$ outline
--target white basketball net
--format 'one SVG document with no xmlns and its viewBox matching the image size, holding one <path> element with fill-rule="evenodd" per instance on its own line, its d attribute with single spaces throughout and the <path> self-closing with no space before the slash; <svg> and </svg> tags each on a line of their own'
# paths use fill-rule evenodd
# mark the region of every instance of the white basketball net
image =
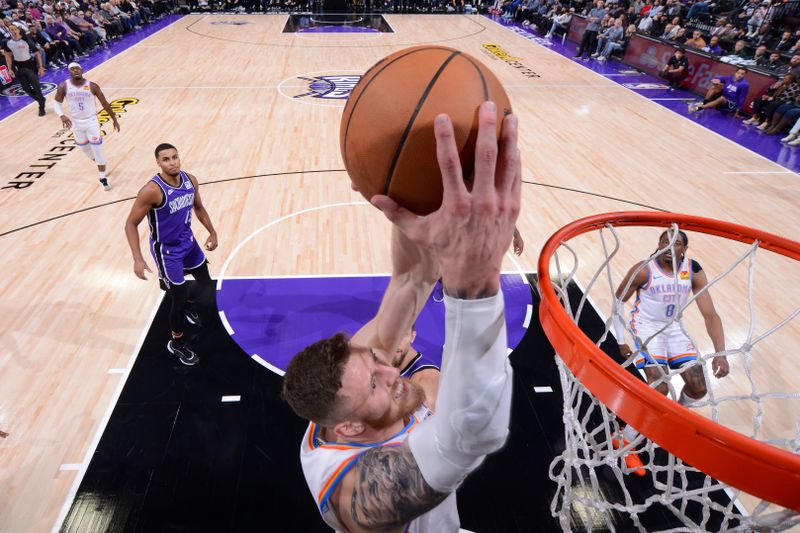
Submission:
<svg viewBox="0 0 800 533">
<path fill-rule="evenodd" d="M 631 526 L 641 531 L 781 531 L 800 524 L 800 515 L 776 505 L 749 497 L 754 503 L 748 511 L 737 504 L 742 491 L 715 480 L 662 449 L 640 434 L 628 445 L 614 450 L 612 441 L 625 425 L 614 413 L 591 394 L 560 359 L 556 357 L 564 398 L 565 451 L 551 463 L 550 476 L 558 485 L 550 510 L 560 521 L 563 531 L 629 531 Z M 670 398 L 676 401 L 684 380 L 677 378 L 675 387 L 669 380 L 696 365 L 702 366 L 706 383 L 710 383 L 709 361 L 716 355 L 740 356 L 752 389 L 736 395 L 718 396 L 709 385 L 707 396 L 693 404 L 692 408 L 710 408 L 710 418 L 719 423 L 719 408 L 727 402 L 748 401 L 754 404 L 753 431 L 747 436 L 796 453 L 800 453 L 800 417 L 786 430 L 787 438 L 763 438 L 762 433 L 762 418 L 767 400 L 798 401 L 800 397 L 798 391 L 780 393 L 759 391 L 751 372 L 753 347 L 778 331 L 800 314 L 800 307 L 795 308 L 786 318 L 759 335 L 755 336 L 755 306 L 753 300 L 753 275 L 758 245 L 757 241 L 725 271 L 709 280 L 708 286 L 690 298 L 672 318 L 691 339 L 680 320 L 684 310 L 693 303 L 702 292 L 713 286 L 745 261 L 748 272 L 749 333 L 745 342 L 720 354 L 698 354 L 698 360 L 673 370 L 661 365 L 663 375 L 653 386 L 663 382 L 668 384 Z M 569 273 L 562 272 L 558 251 L 553 258 L 557 275 L 553 280 L 553 287 L 571 318 L 577 323 L 583 312 L 590 291 L 596 282 L 606 278 L 615 306 L 625 306 L 615 295 L 611 264 L 620 247 L 620 240 L 615 229 L 609 224 L 599 232 L 605 259 L 592 277 L 577 306 L 571 306 L 566 292 L 578 269 L 578 256 L 567 243 L 560 243 L 572 258 L 573 267 Z M 638 451 L 648 474 L 644 477 L 635 477 L 625 465 L 624 457 L 629 450 Z M 666 528 L 661 525 L 656 528 L 641 516 L 654 506 L 659 506 L 670 519 Z M 655 258 L 672 248 L 673 272 L 677 259 L 673 250 L 679 229 L 674 224 L 668 232 L 671 244 L 655 253 Z M 607 318 L 603 335 L 596 343 L 598 347 L 609 335 L 612 321 Z M 638 340 L 645 352 L 652 337 Z M 622 526 L 617 522 L 620 514 L 631 522 Z M 635 351 L 622 366 L 633 365 Z M 609 317 L 613 309 L 601 309 L 601 314 Z M 635 337 L 628 324 L 626 336 Z M 718 497 L 724 490 L 730 499 Z M 609 250 L 607 239 L 613 241 L 613 249 Z"/>
</svg>

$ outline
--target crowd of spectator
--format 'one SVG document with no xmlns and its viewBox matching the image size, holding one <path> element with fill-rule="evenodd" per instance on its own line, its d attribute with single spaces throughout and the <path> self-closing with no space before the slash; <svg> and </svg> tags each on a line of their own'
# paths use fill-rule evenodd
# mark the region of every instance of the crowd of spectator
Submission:
<svg viewBox="0 0 800 533">
<path fill-rule="evenodd" d="M 662 68 L 661 75 L 672 89 L 677 89 L 690 70 L 685 50 L 691 49 L 739 67 L 732 76 L 718 76 L 711 80 L 702 100 L 689 105 L 690 114 L 710 109 L 730 113 L 737 118 L 746 118 L 744 106 L 750 88 L 746 79 L 748 69 L 756 69 L 772 75 L 783 77 L 755 99 L 752 117 L 745 120 L 767 134 L 789 133 L 780 140 L 794 146 L 800 145 L 800 33 L 792 18 L 777 16 L 777 7 L 785 3 L 778 0 L 741 0 L 724 11 L 717 5 L 708 1 L 648 0 L 498 0 L 491 9 L 495 14 L 530 27 L 548 39 L 566 32 L 575 13 L 586 18 L 586 26 L 574 59 L 605 61 L 613 53 L 623 51 L 631 36 L 638 33 L 676 46 L 675 53 Z"/>
<path fill-rule="evenodd" d="M 10 51 L 6 45 L 12 37 L 11 30 L 12 26 L 19 29 L 24 40 L 32 47 L 31 52 L 41 54 L 43 67 L 53 69 L 62 67 L 77 58 L 85 57 L 98 47 L 107 47 L 110 41 L 137 30 L 147 23 L 177 9 L 177 0 L 59 0 L 0 0 L 0 44 L 7 56 Z"/>
</svg>

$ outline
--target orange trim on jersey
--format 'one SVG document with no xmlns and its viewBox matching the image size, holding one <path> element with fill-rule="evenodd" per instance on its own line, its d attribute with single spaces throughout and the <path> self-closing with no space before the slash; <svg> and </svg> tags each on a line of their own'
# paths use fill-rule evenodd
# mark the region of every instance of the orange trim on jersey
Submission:
<svg viewBox="0 0 800 533">
<path fill-rule="evenodd" d="M 636 294 L 637 294 L 633 310 L 631 311 L 629 324 L 633 333 L 638 333 L 636 326 L 636 316 L 640 311 L 639 307 L 638 307 L 641 302 L 639 295 L 639 289 Z"/>
<path fill-rule="evenodd" d="M 356 454 L 342 462 L 324 484 L 317 497 L 317 501 L 320 506 L 322 502 L 325 495 L 331 486 L 343 470 L 348 467 L 352 463 L 357 460 L 360 454 Z"/>
<path fill-rule="evenodd" d="M 691 356 L 696 356 L 697 352 L 695 351 L 693 352 L 687 352 L 669 357 L 670 362 L 671 361 L 682 357 Z"/>
</svg>

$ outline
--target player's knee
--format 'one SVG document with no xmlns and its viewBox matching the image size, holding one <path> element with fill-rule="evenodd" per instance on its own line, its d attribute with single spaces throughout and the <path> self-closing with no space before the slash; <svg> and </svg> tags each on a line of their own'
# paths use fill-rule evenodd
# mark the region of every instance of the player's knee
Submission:
<svg viewBox="0 0 800 533">
<path fill-rule="evenodd" d="M 660 393 L 665 396 L 667 396 L 669 392 L 669 388 L 667 384 L 665 383 L 660 383 L 654 387 Z"/>
</svg>

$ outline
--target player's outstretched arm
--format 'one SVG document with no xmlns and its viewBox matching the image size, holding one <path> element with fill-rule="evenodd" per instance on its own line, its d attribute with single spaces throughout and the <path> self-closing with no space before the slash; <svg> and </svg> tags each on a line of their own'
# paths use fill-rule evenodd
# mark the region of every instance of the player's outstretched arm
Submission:
<svg viewBox="0 0 800 533">
<path fill-rule="evenodd" d="M 715 309 L 710 293 L 706 290 L 696 298 L 696 302 L 701 313 L 704 319 L 707 332 L 712 341 L 715 352 L 719 353 L 725 350 L 724 330 L 721 319 Z M 729 374 L 729 365 L 726 356 L 715 356 L 712 361 L 712 370 L 715 377 L 723 377 Z M 692 274 L 692 289 L 694 293 L 698 293 L 708 285 L 707 274 L 702 270 Z"/>
<path fill-rule="evenodd" d="M 615 296 L 622 303 L 628 301 L 635 291 L 646 284 L 649 278 L 649 272 L 647 268 L 642 266 L 643 261 L 631 267 L 616 290 Z M 625 332 L 623 312 L 623 306 L 620 305 L 616 312 L 612 314 L 612 329 L 619 345 L 620 352 L 623 357 L 628 357 L 632 352 L 631 348 L 625 341 L 624 330 Z"/>
<path fill-rule="evenodd" d="M 199 184 L 195 176 L 187 173 L 195 188 L 194 202 L 193 207 L 196 214 L 197 218 L 201 223 L 209 232 L 209 236 L 206 240 L 205 245 L 205 249 L 209 251 L 216 249 L 218 244 L 217 235 L 212 223 L 209 215 L 202 202 L 199 190 Z"/>
<path fill-rule="evenodd" d="M 360 457 L 356 467 L 346 475 L 337 503 L 337 515 L 354 531 L 380 530 L 398 531 L 412 519 L 432 509 L 459 485 L 483 460 L 486 455 L 500 448 L 507 437 L 510 411 L 512 371 L 506 355 L 507 345 L 503 300 L 499 282 L 500 265 L 511 240 L 520 205 L 521 168 L 517 143 L 517 120 L 512 115 L 504 119 L 499 147 L 496 135 L 498 118 L 494 104 L 487 102 L 481 106 L 476 147 L 474 184 L 470 192 L 464 183 L 451 121 L 444 115 L 437 117 L 435 125 L 438 162 L 443 175 L 444 195 L 441 209 L 425 217 L 419 217 L 407 211 L 385 196 L 374 197 L 372 201 L 409 239 L 430 252 L 441 265 L 445 293 L 446 319 L 445 348 L 436 413 L 418 425 L 410 434 L 406 444 L 393 450 L 371 450 Z"/>
<path fill-rule="evenodd" d="M 146 279 L 144 272 L 146 270 L 152 273 L 145 261 L 141 251 L 138 229 L 139 224 L 147 214 L 149 210 L 160 203 L 163 195 L 158 186 L 149 181 L 138 193 L 125 224 L 125 233 L 134 261 L 134 274 L 141 279 Z"/>
<path fill-rule="evenodd" d="M 392 355 L 421 311 L 439 277 L 438 263 L 428 251 L 412 241 L 393 225 L 391 241 L 392 272 L 390 281 L 375 317 L 357 331 L 351 339 L 354 344 L 372 347 L 382 351 L 384 357 Z"/>
<path fill-rule="evenodd" d="M 93 92 L 100 102 L 103 108 L 112 120 L 113 126 L 116 131 L 119 132 L 120 128 L 117 117 L 113 110 L 111 108 L 100 88 L 95 82 L 91 82 L 91 87 Z"/>
</svg>

